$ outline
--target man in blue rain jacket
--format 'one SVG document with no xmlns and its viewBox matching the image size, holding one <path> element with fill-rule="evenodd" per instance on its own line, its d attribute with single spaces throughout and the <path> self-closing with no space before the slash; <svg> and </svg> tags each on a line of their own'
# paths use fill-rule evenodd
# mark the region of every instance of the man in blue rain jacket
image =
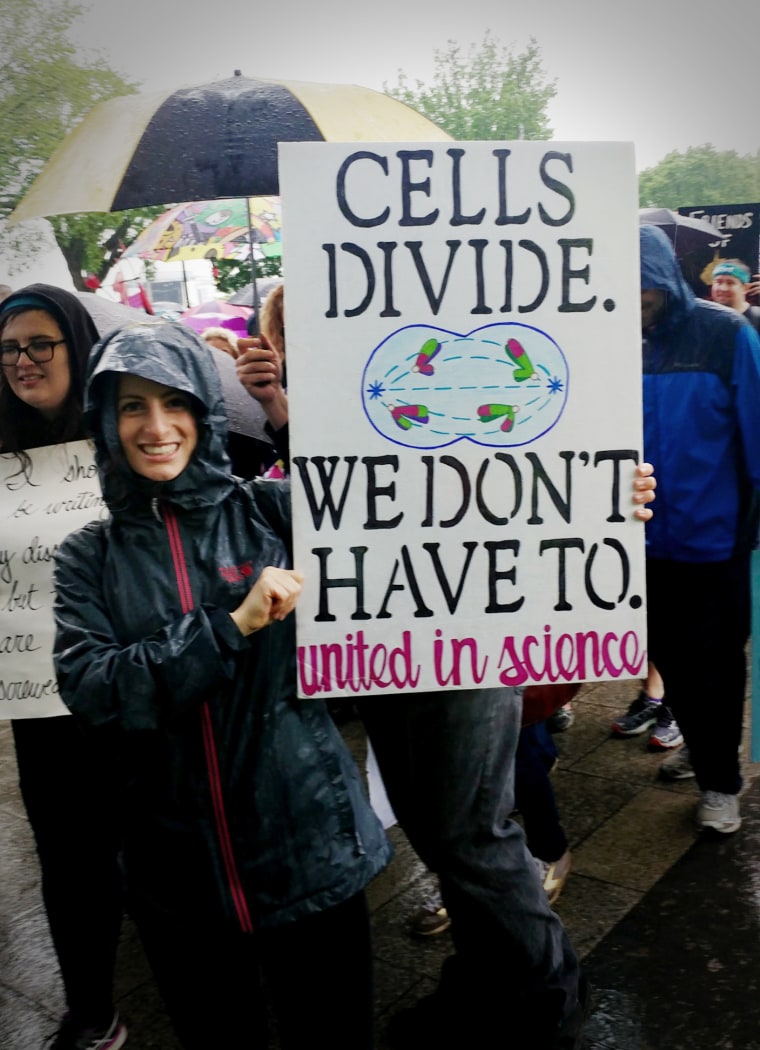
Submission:
<svg viewBox="0 0 760 1050">
<path fill-rule="evenodd" d="M 668 780 L 696 776 L 701 796 L 696 818 L 700 827 L 723 833 L 735 832 L 741 825 L 738 796 L 742 786 L 739 757 L 746 676 L 745 648 L 750 630 L 750 554 L 757 535 L 757 491 L 760 487 L 760 339 L 750 324 L 733 310 L 696 298 L 686 283 L 668 237 L 656 227 L 641 226 L 641 283 L 643 354 L 644 452 L 658 478 L 657 513 L 647 525 L 648 620 L 650 655 L 663 676 L 667 698 L 685 738 L 685 748 L 666 759 L 659 770 Z"/>
</svg>

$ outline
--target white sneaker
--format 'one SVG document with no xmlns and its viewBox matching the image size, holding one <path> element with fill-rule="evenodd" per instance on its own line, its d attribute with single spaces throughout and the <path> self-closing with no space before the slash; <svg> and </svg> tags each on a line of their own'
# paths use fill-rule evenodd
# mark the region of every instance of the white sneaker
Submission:
<svg viewBox="0 0 760 1050">
<path fill-rule="evenodd" d="M 725 834 L 737 831 L 741 825 L 738 796 L 733 794 L 726 794 L 709 790 L 703 793 L 697 812 L 697 822 L 704 829 L 711 829 Z"/>
<path fill-rule="evenodd" d="M 659 775 L 662 779 L 669 780 L 680 780 L 696 777 L 691 761 L 688 747 L 684 746 L 677 751 L 667 757 L 659 766 Z"/>
</svg>

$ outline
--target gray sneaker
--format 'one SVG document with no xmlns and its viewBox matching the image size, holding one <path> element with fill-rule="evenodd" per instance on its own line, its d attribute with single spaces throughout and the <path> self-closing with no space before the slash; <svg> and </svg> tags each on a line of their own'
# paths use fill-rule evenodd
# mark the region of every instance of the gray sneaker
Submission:
<svg viewBox="0 0 760 1050">
<path fill-rule="evenodd" d="M 683 746 L 677 751 L 666 758 L 659 766 L 659 775 L 662 779 L 673 781 L 694 778 L 695 772 L 691 763 L 689 751 L 687 746 Z"/>
<path fill-rule="evenodd" d="M 657 714 L 657 719 L 648 741 L 649 748 L 653 750 L 675 748 L 683 743 L 683 735 L 669 707 L 663 701 Z"/>
<path fill-rule="evenodd" d="M 611 727 L 613 734 L 625 737 L 636 736 L 644 733 L 651 726 L 656 723 L 661 706 L 661 702 L 650 699 L 644 691 L 640 691 L 638 696 L 629 707 L 626 714 L 615 720 Z"/>
<path fill-rule="evenodd" d="M 697 822 L 702 829 L 711 829 L 724 834 L 735 832 L 740 828 L 742 822 L 739 810 L 739 800 L 737 795 L 724 793 L 708 790 L 703 793 L 697 812 Z"/>
</svg>

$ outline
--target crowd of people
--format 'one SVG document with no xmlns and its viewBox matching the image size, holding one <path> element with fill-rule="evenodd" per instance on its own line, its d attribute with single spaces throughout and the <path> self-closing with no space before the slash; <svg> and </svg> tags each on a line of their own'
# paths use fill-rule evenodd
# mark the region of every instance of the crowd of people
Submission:
<svg viewBox="0 0 760 1050">
<path fill-rule="evenodd" d="M 370 1050 L 374 1044 L 371 928 L 364 890 L 390 860 L 390 846 L 334 719 L 323 701 L 296 699 L 293 615 L 304 578 L 293 568 L 290 538 L 288 412 L 283 285 L 264 302 L 260 335 L 232 342 L 217 332 L 198 336 L 179 322 L 149 321 L 99 335 L 78 296 L 40 283 L 13 291 L 0 302 L 0 448 L 28 471 L 30 450 L 90 437 L 109 516 L 61 539 L 54 573 L 56 634 L 53 656 L 62 699 L 71 714 L 13 720 L 20 786 L 39 854 L 44 903 L 65 989 L 67 1012 L 49 1046 L 55 1050 L 119 1050 L 128 1034 L 112 1000 L 115 959 L 123 914 L 133 918 L 180 1045 L 191 1050 L 226 1045 L 266 1046 L 269 996 L 284 1050 L 324 1044 L 343 1050 Z M 757 536 L 756 498 L 760 483 L 760 339 L 743 309 L 698 301 L 685 284 L 668 238 L 652 227 L 641 227 L 645 463 L 635 470 L 631 514 L 647 524 L 649 677 L 613 731 L 623 737 L 645 733 L 675 759 L 699 784 L 698 823 L 721 834 L 739 829 L 740 742 L 749 618 L 749 557 Z M 505 1018 L 529 1018 L 534 1050 L 567 1050 L 578 1045 L 591 999 L 577 956 L 553 904 L 570 870 L 570 853 L 548 777 L 556 754 L 546 722 L 523 725 L 522 690 L 504 687 L 360 698 L 355 702 L 396 817 L 417 855 L 437 877 L 441 896 L 434 909 L 439 928 L 450 928 L 453 948 L 435 992 L 395 1015 L 387 1033 L 394 1048 L 490 1046 Z M 228 423 L 216 355 L 231 355 L 241 385 L 264 409 L 273 453 L 246 481 L 230 464 Z M 730 259 L 717 274 L 751 287 L 749 275 Z M 716 727 L 712 699 L 721 694 L 724 716 Z M 715 653 L 715 659 L 696 666 L 693 652 Z"/>
</svg>

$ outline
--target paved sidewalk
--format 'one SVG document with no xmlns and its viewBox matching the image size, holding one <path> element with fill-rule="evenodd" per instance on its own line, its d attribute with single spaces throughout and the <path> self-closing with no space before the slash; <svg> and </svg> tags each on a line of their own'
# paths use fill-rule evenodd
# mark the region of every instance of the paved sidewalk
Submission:
<svg viewBox="0 0 760 1050">
<path fill-rule="evenodd" d="M 557 907 L 596 987 L 594 1006 L 584 1045 L 589 1050 L 760 1050 L 760 939 L 758 935 L 760 894 L 757 854 L 760 837 L 760 783 L 752 785 L 759 767 L 746 765 L 749 788 L 742 800 L 745 827 L 733 837 L 700 838 L 693 822 L 698 790 L 692 780 L 670 785 L 655 779 L 662 755 L 649 753 L 642 739 L 611 739 L 608 725 L 636 694 L 636 682 L 585 686 L 575 703 L 574 727 L 556 738 L 562 757 L 553 778 L 561 816 L 573 851 L 574 868 Z M 0 722 L 0 1050 L 39 1050 L 53 1029 L 64 1005 L 40 899 L 36 856 L 16 784 L 16 773 L 9 725 Z M 452 947 L 448 933 L 422 942 L 409 938 L 405 921 L 436 884 L 411 850 L 397 827 L 389 832 L 397 852 L 391 866 L 369 887 L 375 932 L 378 1050 L 387 1050 L 381 1033 L 391 1014 L 434 988 L 440 965 Z M 119 961 L 116 992 L 119 1008 L 130 1029 L 129 1050 L 177 1050 L 131 923 L 126 921 Z M 364 760 L 364 737 L 359 722 L 349 721 L 342 729 L 360 763 Z"/>
</svg>

